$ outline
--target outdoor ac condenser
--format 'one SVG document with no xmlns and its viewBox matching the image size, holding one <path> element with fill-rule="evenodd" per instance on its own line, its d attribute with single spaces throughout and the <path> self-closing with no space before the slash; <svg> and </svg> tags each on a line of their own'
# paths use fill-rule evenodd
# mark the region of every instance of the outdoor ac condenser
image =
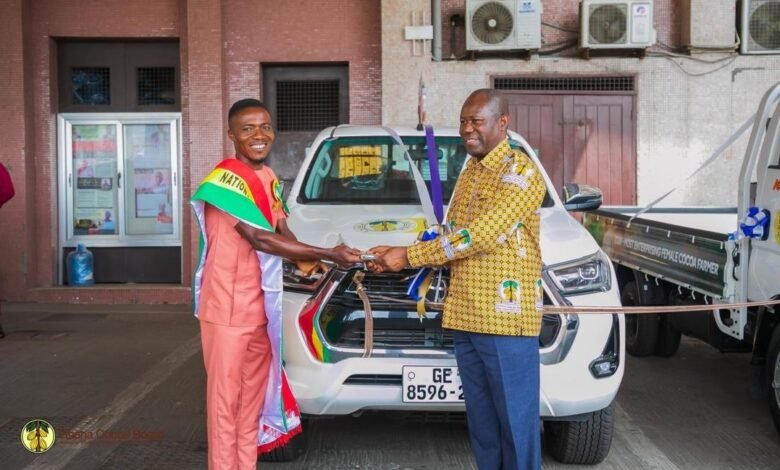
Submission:
<svg viewBox="0 0 780 470">
<path fill-rule="evenodd" d="M 742 0 L 740 7 L 740 37 L 741 41 L 740 50 L 741 54 L 780 54 L 780 0 Z"/>
<path fill-rule="evenodd" d="M 541 15 L 542 11 L 541 0 L 466 0 L 466 49 L 472 51 L 527 50 L 539 49 L 541 45 Z"/>
<path fill-rule="evenodd" d="M 639 49 L 646 48 L 654 44 L 656 40 L 656 34 L 653 23 L 653 2 L 649 0 L 582 0 L 580 7 L 580 47 L 590 49 Z"/>
</svg>

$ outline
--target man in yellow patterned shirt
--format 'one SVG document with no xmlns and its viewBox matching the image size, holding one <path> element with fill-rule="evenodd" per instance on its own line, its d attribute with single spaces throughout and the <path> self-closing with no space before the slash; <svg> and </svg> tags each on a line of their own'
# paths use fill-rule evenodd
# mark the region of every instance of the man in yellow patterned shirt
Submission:
<svg viewBox="0 0 780 470">
<path fill-rule="evenodd" d="M 496 90 L 483 89 L 472 92 L 462 107 L 460 118 L 460 134 L 471 157 L 465 165 L 451 199 L 445 226 L 450 229 L 436 239 L 406 247 L 377 247 L 371 250 L 380 257 L 369 266 L 376 271 L 398 271 L 406 267 L 439 266 L 448 265 L 451 271 L 449 294 L 445 301 L 443 327 L 454 330 L 455 354 L 463 387 L 472 446 L 480 470 L 539 469 L 541 465 L 539 406 L 539 354 L 538 337 L 541 327 L 542 292 L 538 210 L 545 195 L 546 187 L 538 169 L 528 156 L 509 147 L 507 136 L 509 117 L 507 99 Z"/>
</svg>

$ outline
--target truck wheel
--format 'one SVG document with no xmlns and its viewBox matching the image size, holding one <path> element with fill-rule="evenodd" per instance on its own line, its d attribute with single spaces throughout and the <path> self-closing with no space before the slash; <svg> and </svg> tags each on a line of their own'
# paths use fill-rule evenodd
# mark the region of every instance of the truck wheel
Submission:
<svg viewBox="0 0 780 470">
<path fill-rule="evenodd" d="M 682 334 L 680 330 L 673 327 L 672 323 L 667 315 L 662 314 L 659 315 L 657 340 L 654 351 L 654 355 L 662 357 L 670 357 L 674 355 L 679 348 Z"/>
<path fill-rule="evenodd" d="M 658 315 L 650 314 L 639 314 L 637 315 L 626 315 L 626 348 L 627 352 L 636 357 L 644 357 L 652 354 L 655 350 L 658 334 Z M 632 281 L 625 284 L 621 292 L 621 302 L 623 306 L 636 306 L 641 305 L 639 301 L 639 295 L 636 282 Z"/>
<path fill-rule="evenodd" d="M 766 363 L 767 383 L 769 386 L 769 405 L 776 429 L 780 433 L 780 325 L 776 326 L 768 347 Z"/>
<path fill-rule="evenodd" d="M 586 421 L 544 421 L 544 438 L 545 448 L 554 459 L 565 464 L 594 465 L 603 461 L 609 453 L 614 429 L 614 404 L 610 404 L 607 408 L 591 413 Z"/>
<path fill-rule="evenodd" d="M 293 437 L 285 446 L 278 447 L 266 453 L 259 455 L 258 460 L 262 462 L 290 462 L 294 461 L 304 453 L 306 449 L 306 442 L 305 431 Z"/>
</svg>

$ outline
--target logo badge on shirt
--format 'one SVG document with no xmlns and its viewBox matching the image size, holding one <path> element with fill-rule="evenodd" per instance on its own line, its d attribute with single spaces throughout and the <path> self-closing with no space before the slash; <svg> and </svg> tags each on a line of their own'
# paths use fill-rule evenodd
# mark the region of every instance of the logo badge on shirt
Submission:
<svg viewBox="0 0 780 470">
<path fill-rule="evenodd" d="M 472 239 L 470 233 L 467 229 L 463 228 L 454 233 L 450 238 L 450 241 L 454 249 L 458 251 L 462 251 L 470 247 L 472 243 Z"/>
<path fill-rule="evenodd" d="M 542 311 L 544 302 L 543 299 L 543 284 L 541 279 L 537 279 L 535 283 L 535 306 L 538 311 Z"/>
<path fill-rule="evenodd" d="M 520 284 L 517 280 L 511 279 L 505 279 L 498 285 L 498 295 L 502 300 L 496 303 L 496 310 L 502 312 L 520 313 L 521 309 L 520 302 Z"/>
</svg>

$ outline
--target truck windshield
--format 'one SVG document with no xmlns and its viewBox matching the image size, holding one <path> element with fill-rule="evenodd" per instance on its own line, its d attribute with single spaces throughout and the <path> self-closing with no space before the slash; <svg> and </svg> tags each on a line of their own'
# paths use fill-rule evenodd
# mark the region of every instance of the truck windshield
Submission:
<svg viewBox="0 0 780 470">
<path fill-rule="evenodd" d="M 431 189 L 431 173 L 424 136 L 402 137 L 405 147 L 401 147 L 389 136 L 343 137 L 327 140 L 318 148 L 304 179 L 301 193 L 297 200 L 301 203 L 357 204 L 420 204 L 409 160 L 404 157 L 404 150 L 408 150 L 411 160 L 421 173 L 430 195 Z M 468 156 L 460 136 L 443 136 L 436 139 L 438 169 L 442 185 L 443 203 L 448 204 L 461 170 Z M 541 207 L 551 207 L 554 203 L 547 193 Z M 509 141 L 513 148 L 523 149 L 517 142 Z"/>
<path fill-rule="evenodd" d="M 424 137 L 403 137 L 406 148 L 400 147 L 390 136 L 370 136 L 341 138 L 325 141 L 316 152 L 302 186 L 301 202 L 341 203 L 346 204 L 418 204 L 419 200 L 409 160 L 404 156 L 404 150 L 408 150 L 410 157 L 422 175 L 430 193 L 431 175 Z M 448 203 L 456 181 L 467 155 L 461 139 L 457 137 L 436 137 L 438 170 L 441 179 L 444 204 Z"/>
</svg>

